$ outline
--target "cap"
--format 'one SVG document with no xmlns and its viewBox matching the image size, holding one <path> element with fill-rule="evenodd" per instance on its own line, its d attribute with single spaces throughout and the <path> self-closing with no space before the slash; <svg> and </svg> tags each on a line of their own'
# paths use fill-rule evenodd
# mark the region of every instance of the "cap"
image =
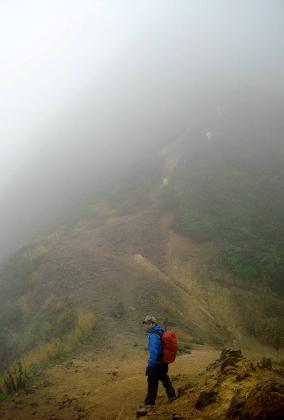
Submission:
<svg viewBox="0 0 284 420">
<path fill-rule="evenodd" d="M 142 323 L 144 324 L 153 323 L 157 323 L 157 321 L 155 317 L 151 315 L 146 315 L 146 316 Z"/>
</svg>

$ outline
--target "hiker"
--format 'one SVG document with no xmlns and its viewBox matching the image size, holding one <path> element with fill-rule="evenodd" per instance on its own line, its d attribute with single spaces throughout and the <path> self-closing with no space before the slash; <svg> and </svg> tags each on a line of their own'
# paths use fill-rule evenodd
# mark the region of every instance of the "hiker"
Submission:
<svg viewBox="0 0 284 420">
<path fill-rule="evenodd" d="M 148 364 L 146 370 L 146 374 L 148 378 L 148 391 L 143 405 L 155 405 L 157 394 L 159 380 L 161 381 L 165 389 L 170 402 L 176 400 L 176 394 L 168 375 L 168 364 L 163 359 L 163 343 L 162 338 L 164 331 L 157 323 L 157 321 L 155 317 L 151 315 L 147 315 L 143 322 L 144 327 L 148 335 L 148 347 L 149 355 Z"/>
</svg>

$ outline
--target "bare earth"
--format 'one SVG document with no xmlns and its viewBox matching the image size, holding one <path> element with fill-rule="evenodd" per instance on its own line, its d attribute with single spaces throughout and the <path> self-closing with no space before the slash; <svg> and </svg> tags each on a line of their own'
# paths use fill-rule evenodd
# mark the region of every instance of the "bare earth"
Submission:
<svg viewBox="0 0 284 420">
<path fill-rule="evenodd" d="M 50 368 L 35 379 L 33 385 L 34 393 L 30 394 L 20 393 L 11 400 L 0 403 L 0 418 L 5 420 L 40 419 L 59 420 L 68 419 L 88 419 L 93 420 L 132 419 L 136 418 L 136 412 L 139 404 L 144 400 L 146 389 L 145 365 L 147 357 L 145 353 L 133 351 L 129 356 L 121 355 L 115 360 L 112 353 L 96 359 L 90 354 L 54 367 Z M 180 355 L 170 369 L 170 375 L 174 378 L 173 382 L 176 388 L 187 382 L 194 383 L 205 368 L 218 357 L 218 352 L 211 349 L 194 350 L 192 354 Z M 163 388 L 160 384 L 157 406 L 170 405 L 167 401 Z"/>
</svg>

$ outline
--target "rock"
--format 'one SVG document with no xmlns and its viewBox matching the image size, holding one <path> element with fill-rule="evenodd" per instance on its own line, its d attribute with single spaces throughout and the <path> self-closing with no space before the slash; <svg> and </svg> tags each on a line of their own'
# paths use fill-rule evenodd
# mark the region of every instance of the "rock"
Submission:
<svg viewBox="0 0 284 420">
<path fill-rule="evenodd" d="M 85 409 L 79 406 L 77 407 L 74 408 L 74 409 L 79 412 L 84 412 L 85 410 Z"/>
<path fill-rule="evenodd" d="M 216 402 L 217 398 L 218 392 L 216 389 L 212 389 L 209 391 L 202 391 L 199 396 L 196 402 L 195 407 L 195 408 L 200 409 L 207 406 L 208 405 L 213 403 Z"/>
<path fill-rule="evenodd" d="M 192 385 L 189 383 L 187 384 L 186 384 L 178 388 L 178 397 L 180 397 L 186 394 L 186 391 L 190 389 L 191 387 L 192 389 Z"/>
<path fill-rule="evenodd" d="M 70 407 L 72 404 L 72 402 L 76 399 L 72 398 L 67 398 L 59 402 L 59 409 L 62 409 L 66 407 Z"/>
<path fill-rule="evenodd" d="M 236 395 L 234 396 L 233 396 L 228 410 L 227 413 L 227 417 L 228 419 L 239 418 L 241 415 L 245 402 L 246 401 L 244 397 L 239 396 L 241 395 Z"/>
<path fill-rule="evenodd" d="M 89 396 L 93 393 L 90 391 L 86 391 L 82 393 L 82 396 Z"/>
<path fill-rule="evenodd" d="M 254 362 L 250 362 L 249 364 L 250 368 L 252 371 L 256 371 L 256 368 L 254 364 L 252 363 Z"/>
<path fill-rule="evenodd" d="M 224 349 L 221 353 L 219 360 L 224 360 L 228 358 L 242 358 L 242 354 L 241 350 Z"/>
<path fill-rule="evenodd" d="M 273 371 L 284 377 L 284 368 L 282 367 L 277 367 L 279 368 L 274 368 Z"/>
<path fill-rule="evenodd" d="M 209 365 L 206 369 L 207 371 L 211 371 L 219 367 L 221 368 L 222 373 L 227 366 L 235 366 L 235 364 L 239 362 L 243 357 L 241 351 L 242 350 L 236 350 L 226 349 L 221 352 L 219 359 Z M 228 368 L 225 373 L 227 372 L 228 374 Z"/>
<path fill-rule="evenodd" d="M 284 379 L 273 379 L 264 381 L 257 385 L 249 394 L 246 402 L 245 407 L 248 417 L 248 419 L 252 420 L 271 419 L 283 419 L 284 415 Z"/>
<path fill-rule="evenodd" d="M 82 413 L 78 414 L 78 416 L 76 418 L 76 420 L 80 420 L 86 418 L 86 413 Z"/>
<path fill-rule="evenodd" d="M 44 387 L 47 387 L 51 385 L 51 384 L 48 380 L 44 380 L 42 383 L 43 388 Z"/>
<path fill-rule="evenodd" d="M 174 375 L 171 376 L 172 383 L 174 381 L 176 381 L 180 380 L 184 381 L 188 380 L 188 375 L 180 374 L 181 373 Z"/>
<path fill-rule="evenodd" d="M 236 375 L 236 381 L 241 381 L 245 379 L 245 378 L 249 376 L 250 375 L 245 374 L 244 372 L 240 372 L 240 373 Z"/>
<path fill-rule="evenodd" d="M 35 388 L 31 388 L 29 385 L 28 387 L 26 387 L 24 391 L 26 395 L 27 394 L 33 394 L 37 391 L 36 390 Z"/>
<path fill-rule="evenodd" d="M 226 373 L 226 369 L 228 373 L 231 370 L 235 370 L 230 368 L 235 367 L 240 360 L 240 358 L 231 356 L 223 360 L 220 367 L 221 372 L 222 372 Z"/>
<path fill-rule="evenodd" d="M 73 367 L 74 363 L 73 361 L 68 361 L 70 362 L 65 363 L 65 368 L 67 369 L 71 369 L 69 368 Z"/>
<path fill-rule="evenodd" d="M 250 374 L 247 369 L 243 366 L 240 371 L 236 376 L 236 381 L 240 381 L 245 379 L 246 378 L 250 376 Z"/>
<path fill-rule="evenodd" d="M 252 389 L 245 400 L 238 396 L 233 397 L 227 413 L 226 419 L 237 418 L 244 420 L 264 420 L 268 419 L 273 420 L 279 420 L 284 418 L 284 379 L 271 379 L 262 382 Z"/>
<path fill-rule="evenodd" d="M 257 363 L 257 365 L 259 368 L 263 368 L 271 370 L 272 368 L 272 360 L 269 358 L 263 357 L 260 362 Z"/>
</svg>

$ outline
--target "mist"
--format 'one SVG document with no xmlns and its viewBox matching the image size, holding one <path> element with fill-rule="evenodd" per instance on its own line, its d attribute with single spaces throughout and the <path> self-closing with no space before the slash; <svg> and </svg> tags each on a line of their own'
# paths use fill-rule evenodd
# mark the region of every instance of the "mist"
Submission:
<svg viewBox="0 0 284 420">
<path fill-rule="evenodd" d="M 23 1 L 1 1 L 0 10 L 1 55 L 0 60 L 0 134 L 0 185 L 1 203 L 0 212 L 1 228 L 0 259 L 4 258 L 31 239 L 62 222 L 92 194 L 107 183 L 113 184 L 129 166 L 143 157 L 156 153 L 161 145 L 186 134 L 197 120 L 199 129 L 206 132 L 212 128 L 212 117 L 222 109 L 227 130 L 238 131 L 245 138 L 253 114 L 254 136 L 268 140 L 272 135 L 280 140 L 283 135 L 284 57 L 283 2 L 263 0 L 246 2 L 170 0 L 137 2 L 129 1 L 51 1 L 47 3 L 30 0 Z"/>
</svg>

